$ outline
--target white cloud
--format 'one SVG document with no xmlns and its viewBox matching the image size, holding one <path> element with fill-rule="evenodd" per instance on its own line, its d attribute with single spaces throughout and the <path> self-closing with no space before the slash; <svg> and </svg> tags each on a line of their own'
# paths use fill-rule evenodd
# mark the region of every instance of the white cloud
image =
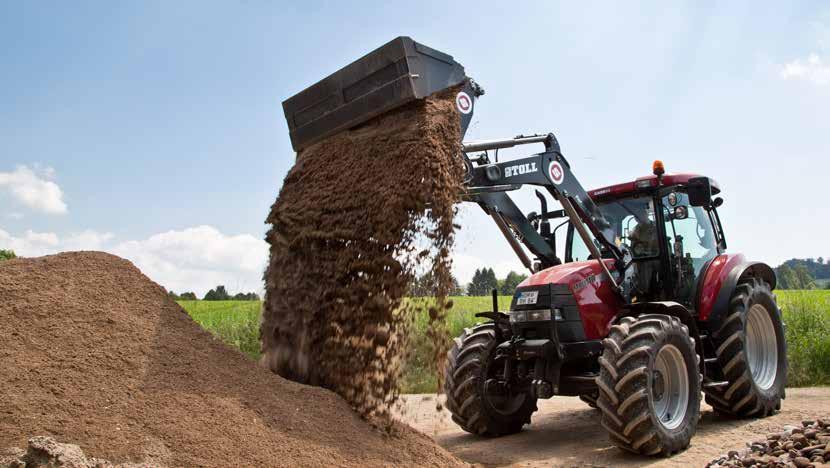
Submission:
<svg viewBox="0 0 830 468">
<path fill-rule="evenodd" d="M 818 54 L 813 53 L 808 56 L 806 60 L 797 59 L 784 65 L 780 71 L 780 76 L 785 79 L 800 79 L 808 81 L 818 85 L 825 85 L 830 84 L 830 64 L 826 63 Z"/>
<path fill-rule="evenodd" d="M 16 212 L 11 212 L 6 214 L 6 217 L 10 219 L 17 220 L 23 219 L 24 215 L 22 213 Z"/>
<path fill-rule="evenodd" d="M 217 285 L 224 284 L 230 292 L 262 292 L 263 287 L 261 279 L 269 255 L 266 242 L 248 234 L 229 236 L 210 226 L 199 226 L 177 231 L 170 231 L 154 235 L 142 240 L 115 242 L 112 234 L 89 230 L 63 237 L 53 233 L 40 233 L 29 230 L 16 237 L 0 228 L 0 249 L 12 249 L 20 256 L 37 256 L 72 250 L 97 250 L 106 251 L 130 260 L 146 275 L 163 286 L 176 292 L 193 291 L 200 296 Z"/>
<path fill-rule="evenodd" d="M 55 182 L 46 179 L 54 178 L 54 169 L 48 167 L 44 168 L 37 166 L 38 172 L 24 165 L 20 165 L 12 172 L 0 172 L 0 189 L 5 188 L 11 195 L 16 200 L 29 208 L 49 214 L 63 214 L 67 212 L 67 206 L 63 199 L 63 193 L 61 189 Z"/>
<path fill-rule="evenodd" d="M 261 277 L 268 259 L 268 249 L 265 241 L 247 234 L 232 236 L 225 235 L 211 226 L 200 226 L 177 231 L 170 231 L 152 236 L 144 240 L 121 242 L 109 251 L 132 261 L 147 275 L 167 288 L 179 292 L 193 289 L 199 296 L 219 284 L 223 284 L 231 291 L 261 291 L 263 287 Z"/>
</svg>

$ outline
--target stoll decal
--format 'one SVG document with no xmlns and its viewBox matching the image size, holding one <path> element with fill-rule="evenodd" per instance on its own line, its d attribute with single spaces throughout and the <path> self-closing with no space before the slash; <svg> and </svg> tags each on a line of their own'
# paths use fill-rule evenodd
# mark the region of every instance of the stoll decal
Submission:
<svg viewBox="0 0 830 468">
<path fill-rule="evenodd" d="M 538 172 L 538 170 L 536 162 L 530 162 L 532 163 L 527 163 L 510 166 L 505 167 L 505 173 L 504 177 L 513 177 L 519 175 L 531 173 Z"/>
</svg>

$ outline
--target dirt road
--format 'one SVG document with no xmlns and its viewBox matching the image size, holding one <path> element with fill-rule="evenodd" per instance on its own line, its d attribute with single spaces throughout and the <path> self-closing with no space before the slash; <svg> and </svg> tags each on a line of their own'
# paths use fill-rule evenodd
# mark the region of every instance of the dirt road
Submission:
<svg viewBox="0 0 830 468">
<path fill-rule="evenodd" d="M 787 389 L 787 398 L 780 413 L 762 420 L 732 420 L 716 416 L 708 405 L 702 404 L 702 415 L 697 434 L 688 450 L 669 459 L 645 458 L 625 453 L 611 445 L 605 432 L 601 427 L 599 411 L 593 410 L 576 398 L 562 397 L 539 401 L 539 411 L 534 414 L 532 424 L 519 434 L 496 439 L 479 438 L 462 431 L 449 418 L 447 411 L 435 412 L 435 397 L 431 395 L 406 395 L 401 418 L 417 429 L 431 436 L 443 447 L 466 462 L 492 466 L 514 465 L 523 466 L 665 466 L 673 467 L 703 466 L 714 458 L 730 450 L 745 448 L 745 442 L 763 438 L 767 433 L 780 430 L 784 424 L 800 424 L 802 420 L 830 417 L 830 388 Z"/>
</svg>

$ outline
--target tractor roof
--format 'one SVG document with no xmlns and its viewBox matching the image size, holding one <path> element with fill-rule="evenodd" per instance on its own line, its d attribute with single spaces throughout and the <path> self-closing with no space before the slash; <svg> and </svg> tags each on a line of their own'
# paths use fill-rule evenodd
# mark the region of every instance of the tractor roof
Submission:
<svg viewBox="0 0 830 468">
<path fill-rule="evenodd" d="M 657 175 L 648 175 L 632 181 L 604 187 L 589 191 L 589 195 L 592 199 L 615 198 L 621 198 L 635 193 L 647 188 L 656 186 Z M 690 179 L 703 176 L 689 173 L 671 174 L 666 173 L 663 177 L 663 186 L 682 185 L 687 184 Z M 718 183 L 709 177 L 713 195 L 721 191 Z"/>
</svg>

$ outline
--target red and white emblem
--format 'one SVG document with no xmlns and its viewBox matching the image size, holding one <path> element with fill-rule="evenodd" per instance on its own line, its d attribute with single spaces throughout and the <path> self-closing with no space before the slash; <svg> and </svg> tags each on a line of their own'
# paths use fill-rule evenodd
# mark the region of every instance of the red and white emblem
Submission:
<svg viewBox="0 0 830 468">
<path fill-rule="evenodd" d="M 468 94 L 462 91 L 457 94 L 456 99 L 456 104 L 459 111 L 463 114 L 468 114 L 472 111 L 473 105 L 472 100 Z"/>
<path fill-rule="evenodd" d="M 552 161 L 550 165 L 548 170 L 549 176 L 554 184 L 558 185 L 562 183 L 564 179 L 565 174 L 563 169 L 561 165 L 556 161 Z"/>
</svg>

